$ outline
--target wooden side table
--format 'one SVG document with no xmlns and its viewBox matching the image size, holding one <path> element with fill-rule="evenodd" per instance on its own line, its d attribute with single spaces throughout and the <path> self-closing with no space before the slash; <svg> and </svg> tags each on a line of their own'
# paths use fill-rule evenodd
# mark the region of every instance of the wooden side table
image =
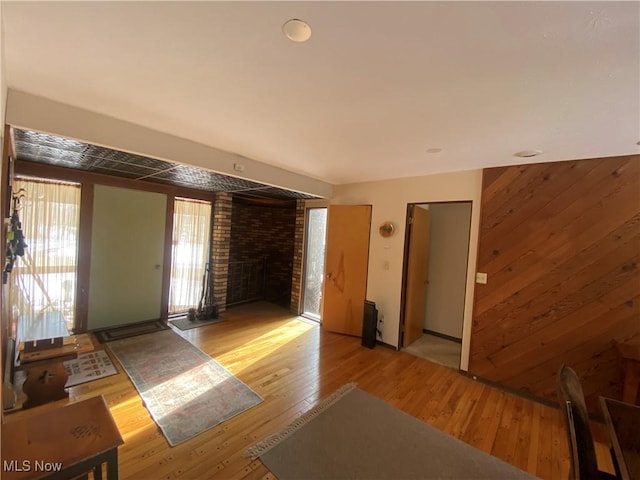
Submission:
<svg viewBox="0 0 640 480">
<path fill-rule="evenodd" d="M 2 478 L 9 480 L 44 479 L 63 479 L 74 478 L 92 471 L 96 479 L 102 479 L 102 464 L 106 463 L 108 480 L 118 479 L 117 448 L 124 443 L 104 399 L 100 396 L 91 398 L 56 409 L 27 417 L 20 417 L 12 421 L 10 415 L 2 430 Z"/>
<path fill-rule="evenodd" d="M 625 373 L 622 400 L 627 403 L 636 404 L 638 397 L 638 392 L 640 388 L 640 336 L 626 342 L 616 343 L 617 349 L 624 361 L 625 365 Z"/>
</svg>

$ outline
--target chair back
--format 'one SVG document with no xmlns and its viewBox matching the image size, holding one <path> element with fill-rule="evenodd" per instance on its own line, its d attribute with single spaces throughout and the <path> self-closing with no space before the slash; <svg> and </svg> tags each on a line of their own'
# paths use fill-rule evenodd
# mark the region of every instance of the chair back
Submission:
<svg viewBox="0 0 640 480">
<path fill-rule="evenodd" d="M 567 366 L 563 365 L 558 374 L 558 391 L 561 409 L 565 422 L 571 456 L 571 463 L 570 480 L 594 480 L 600 477 L 597 465 L 597 461 L 593 439 L 589 423 L 589 419 L 584 397 L 579 378 L 574 370 Z"/>
</svg>

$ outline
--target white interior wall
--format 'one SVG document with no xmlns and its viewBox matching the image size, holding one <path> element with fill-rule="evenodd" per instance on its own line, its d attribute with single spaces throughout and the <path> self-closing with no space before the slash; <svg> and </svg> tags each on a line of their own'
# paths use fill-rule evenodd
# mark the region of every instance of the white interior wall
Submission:
<svg viewBox="0 0 640 480">
<path fill-rule="evenodd" d="M 436 332 L 457 338 L 462 338 L 468 255 L 470 223 L 471 219 L 471 203 L 439 203 L 429 205 L 431 225 L 430 232 L 430 245 L 426 310 L 424 328 Z"/>
<path fill-rule="evenodd" d="M 384 317 L 381 325 L 383 342 L 397 347 L 398 341 L 406 215 L 408 203 L 421 203 L 467 201 L 472 201 L 472 211 L 469 258 L 467 264 L 467 275 L 465 301 L 461 369 L 466 370 L 468 365 L 475 271 L 479 225 L 479 209 L 481 192 L 482 170 L 471 170 L 460 172 L 335 186 L 331 204 L 372 204 L 372 218 L 368 272 L 367 299 L 375 302 L 380 314 Z M 378 228 L 385 221 L 393 222 L 397 230 L 391 237 L 385 238 L 379 235 Z"/>
</svg>

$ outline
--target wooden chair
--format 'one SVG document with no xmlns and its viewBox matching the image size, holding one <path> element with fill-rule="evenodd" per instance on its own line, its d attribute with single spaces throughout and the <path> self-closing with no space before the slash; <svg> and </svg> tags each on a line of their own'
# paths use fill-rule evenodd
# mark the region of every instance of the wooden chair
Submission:
<svg viewBox="0 0 640 480">
<path fill-rule="evenodd" d="M 587 480 L 616 479 L 616 476 L 598 470 L 595 449 L 583 392 L 579 378 L 574 370 L 564 364 L 558 372 L 558 392 L 561 410 L 565 421 L 571 458 L 570 480 Z"/>
</svg>

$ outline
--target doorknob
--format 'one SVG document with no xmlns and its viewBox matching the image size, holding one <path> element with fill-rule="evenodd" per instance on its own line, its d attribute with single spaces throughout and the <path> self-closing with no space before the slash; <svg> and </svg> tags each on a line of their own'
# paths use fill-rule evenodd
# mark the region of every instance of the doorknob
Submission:
<svg viewBox="0 0 640 480">
<path fill-rule="evenodd" d="M 331 279 L 332 277 L 332 272 L 328 272 L 326 275 L 327 280 L 328 279 Z"/>
</svg>

